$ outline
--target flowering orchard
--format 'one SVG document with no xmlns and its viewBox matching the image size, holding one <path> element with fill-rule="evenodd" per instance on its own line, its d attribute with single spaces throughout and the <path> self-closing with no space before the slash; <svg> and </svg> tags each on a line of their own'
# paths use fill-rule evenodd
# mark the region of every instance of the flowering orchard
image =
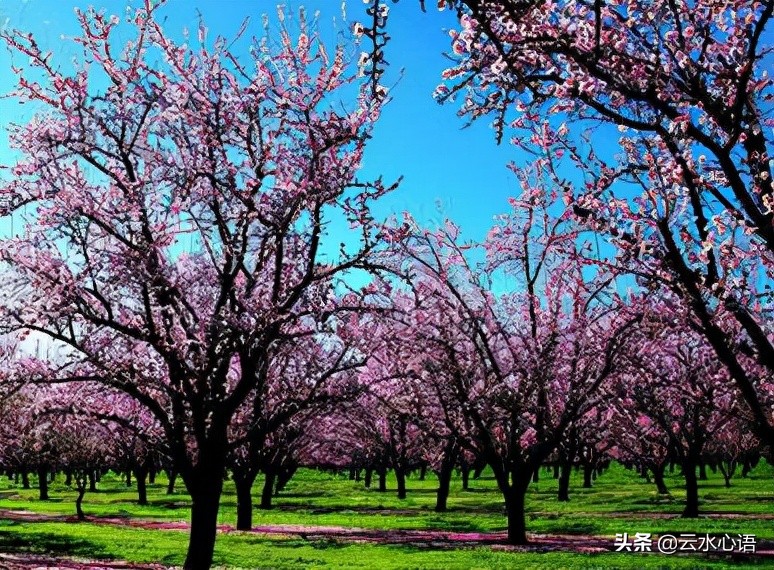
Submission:
<svg viewBox="0 0 774 570">
<path fill-rule="evenodd" d="M 356 62 L 345 44 L 329 46 L 303 12 L 291 26 L 280 8 L 277 31 L 253 42 L 247 54 L 232 51 L 237 38 L 206 39 L 202 23 L 196 40 L 179 43 L 160 26 L 163 3 L 147 0 L 124 21 L 92 9 L 76 12 L 81 29 L 75 68 L 66 73 L 29 33 L 5 29 L 0 37 L 26 65 L 9 70 L 18 77 L 14 98 L 34 106 L 35 118 L 9 128 L 17 159 L 2 168 L 2 215 L 22 219 L 22 230 L 0 241 L 3 264 L 0 400 L 0 469 L 28 483 L 36 473 L 42 501 L 48 499 L 48 479 L 61 471 L 77 490 L 77 515 L 107 469 L 136 480 L 139 504 L 147 503 L 146 482 L 165 470 L 172 493 L 178 476 L 192 502 L 186 568 L 207 568 L 212 564 L 224 477 L 235 481 L 239 531 L 253 528 L 253 483 L 264 474 L 259 507 L 266 510 L 300 467 L 346 470 L 385 491 L 387 471 L 395 473 L 399 498 L 406 499 L 409 473 L 432 471 L 439 480 L 435 511 L 446 511 L 452 474 L 491 469 L 502 497 L 510 544 L 529 543 L 524 497 L 544 466 L 554 466 L 561 501 L 569 500 L 569 471 L 579 465 L 587 487 L 613 460 L 640 471 L 665 495 L 665 467 L 679 465 L 686 485 L 685 518 L 700 515 L 700 478 L 707 467 L 720 469 L 726 485 L 774 454 L 774 278 L 774 249 L 769 22 L 774 2 L 698 2 L 440 0 L 438 9 L 456 9 L 460 27 L 450 33 L 450 59 L 435 96 L 442 101 L 460 100 L 464 119 L 493 118 L 494 136 L 531 155 L 530 165 L 511 164 L 519 189 L 483 239 L 470 242 L 453 221 L 425 228 L 409 213 L 378 221 L 372 206 L 398 185 L 357 176 L 367 143 L 388 97 L 383 81 L 390 49 L 387 5 L 373 2 L 351 30 L 364 52 Z M 595 152 L 596 136 L 618 135 L 616 153 Z M 339 246 L 331 221 L 347 220 L 353 240 Z M 132 29 L 133 40 L 118 46 L 115 29 Z M 45 356 L 23 348 L 32 339 L 46 343 Z"/>
</svg>

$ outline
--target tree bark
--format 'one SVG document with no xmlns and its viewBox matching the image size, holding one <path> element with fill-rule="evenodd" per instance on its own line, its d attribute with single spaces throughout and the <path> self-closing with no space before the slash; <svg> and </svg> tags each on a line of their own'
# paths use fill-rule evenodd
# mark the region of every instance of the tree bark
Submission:
<svg viewBox="0 0 774 570">
<path fill-rule="evenodd" d="M 510 489 L 507 496 L 506 503 L 508 523 L 508 543 L 514 545 L 525 545 L 529 543 L 526 534 L 525 501 L 525 495 L 532 474 L 524 481 L 520 478 L 516 480 Z"/>
<path fill-rule="evenodd" d="M 168 478 L 168 482 L 166 492 L 167 495 L 171 495 L 175 493 L 175 485 L 177 476 L 177 472 L 174 470 L 169 470 L 167 473 Z"/>
<path fill-rule="evenodd" d="M 48 483 L 49 483 L 47 470 L 46 466 L 39 466 L 37 469 L 39 492 L 39 500 L 49 500 L 48 489 Z"/>
<path fill-rule="evenodd" d="M 592 482 L 594 474 L 594 469 L 591 463 L 587 462 L 584 465 L 584 472 L 583 470 L 584 477 L 583 484 L 583 488 L 592 488 Z"/>
<path fill-rule="evenodd" d="M 234 473 L 234 481 L 236 486 L 237 498 L 237 530 L 250 530 L 252 527 L 252 514 L 253 510 L 252 495 L 252 487 L 256 478 L 257 472 L 249 473 L 241 474 Z"/>
<path fill-rule="evenodd" d="M 29 474 L 28 472 L 25 468 L 21 473 L 21 477 L 22 485 L 23 489 L 30 489 L 31 487 L 30 483 Z"/>
<path fill-rule="evenodd" d="M 571 472 L 571 465 L 568 463 L 562 463 L 560 470 L 560 475 L 558 481 L 558 501 L 563 502 L 569 501 L 569 484 Z"/>
<path fill-rule="evenodd" d="M 463 465 L 461 468 L 462 486 L 463 490 L 469 490 L 470 469 L 468 465 Z"/>
<path fill-rule="evenodd" d="M 439 486 L 437 492 L 437 497 L 436 501 L 435 512 L 445 512 L 447 509 L 447 501 L 450 489 L 450 483 L 453 470 L 453 465 L 442 465 L 442 466 L 438 473 Z"/>
<path fill-rule="evenodd" d="M 265 478 L 259 508 L 267 510 L 272 508 L 272 498 L 274 490 L 274 486 L 276 479 L 276 474 L 273 469 L 265 472 Z"/>
<path fill-rule="evenodd" d="M 704 461 L 700 461 L 699 464 L 699 480 L 704 481 L 708 480 L 706 469 L 706 465 Z"/>
<path fill-rule="evenodd" d="M 96 472 L 94 470 L 90 470 L 88 474 L 89 490 L 91 492 L 96 492 L 97 490 L 96 486 L 97 478 Z"/>
<path fill-rule="evenodd" d="M 184 564 L 184 570 L 207 570 L 211 567 L 217 531 L 217 519 L 220 497 L 222 490 L 222 470 L 217 470 L 216 474 L 208 470 L 210 476 L 199 475 L 199 482 L 195 485 L 196 491 L 191 493 L 192 503 L 188 550 Z"/>
<path fill-rule="evenodd" d="M 698 496 L 698 483 L 696 473 L 696 462 L 685 461 L 683 465 L 683 474 L 685 479 L 686 493 L 686 505 L 682 517 L 685 518 L 697 518 L 699 513 Z"/>
<path fill-rule="evenodd" d="M 664 473 L 665 467 L 662 463 L 661 465 L 657 465 L 652 468 L 654 481 L 656 485 L 659 494 L 667 494 L 669 493 L 664 480 Z"/>
<path fill-rule="evenodd" d="M 387 470 L 383 468 L 378 471 L 379 477 L 379 484 L 378 491 L 381 492 L 385 492 L 387 489 L 386 482 Z"/>
<path fill-rule="evenodd" d="M 406 499 L 406 479 L 404 470 L 400 468 L 396 468 L 395 473 L 397 481 L 397 495 L 399 499 Z"/>
<path fill-rule="evenodd" d="M 144 467 L 136 467 L 134 471 L 135 479 L 137 483 L 138 499 L 138 505 L 148 505 L 147 496 L 147 491 L 146 480 L 148 469 Z"/>
<path fill-rule="evenodd" d="M 365 488 L 370 488 L 371 486 L 373 471 L 371 468 L 367 468 L 365 472 L 364 480 L 364 484 Z"/>
<path fill-rule="evenodd" d="M 78 493 L 75 504 L 77 517 L 79 521 L 85 520 L 85 514 L 82 508 L 82 502 L 86 492 L 87 479 L 85 475 L 80 476 L 76 476 L 76 485 Z"/>
</svg>

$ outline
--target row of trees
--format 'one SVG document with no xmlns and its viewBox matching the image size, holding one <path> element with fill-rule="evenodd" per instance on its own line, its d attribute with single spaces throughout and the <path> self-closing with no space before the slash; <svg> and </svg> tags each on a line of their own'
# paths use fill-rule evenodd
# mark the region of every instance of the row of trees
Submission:
<svg viewBox="0 0 774 570">
<path fill-rule="evenodd" d="M 730 446 L 772 453 L 771 181 L 764 127 L 769 81 L 760 70 L 766 52 L 761 40 L 773 3 L 686 5 L 680 2 L 457 2 L 462 30 L 453 34 L 454 64 L 438 97 L 464 93 L 462 113 L 474 118 L 494 113 L 497 133 L 527 130 L 513 141 L 536 155 L 529 168 L 513 167 L 522 191 L 481 243 L 464 242 L 455 224 L 425 230 L 409 216 L 377 223 L 370 206 L 395 186 L 356 177 L 366 144 L 385 101 L 386 6 L 372 5 L 369 24 L 356 27 L 374 46 L 352 70 L 344 45 L 329 49 L 303 17 L 295 34 L 281 24 L 275 40 L 256 41 L 248 54 L 235 53 L 223 37 L 194 49 L 167 36 L 154 16 L 162 3 L 148 1 L 129 17 L 137 36 L 120 51 L 111 38 L 120 20 L 95 11 L 79 12 L 84 67 L 64 73 L 28 34 L 5 30 L 3 39 L 29 62 L 19 74 L 18 97 L 40 111 L 30 123 L 11 127 L 11 141 L 20 156 L 0 186 L 6 214 L 23 218 L 22 233 L 0 242 L 4 271 L 2 320 L 8 335 L 48 339 L 47 357 L 12 358 L 3 380 L 7 406 L 31 410 L 18 418 L 37 427 L 9 427 L 3 458 L 29 445 L 43 457 L 54 417 L 75 422 L 50 441 L 51 452 L 65 458 L 69 440 L 102 443 L 131 432 L 138 464 L 155 453 L 180 477 L 193 501 L 186 569 L 210 566 L 224 473 L 229 470 L 238 486 L 241 525 L 249 526 L 252 484 L 260 469 L 272 480 L 285 480 L 300 460 L 318 465 L 359 462 L 380 474 L 392 467 L 405 493 L 404 474 L 421 459 L 440 472 L 443 488 L 454 465 L 489 464 L 507 508 L 510 542 L 525 543 L 524 494 L 541 465 L 606 454 L 657 472 L 666 460 L 681 463 L 688 491 L 687 516 L 696 515 L 696 465 L 719 458 Z M 571 123 L 614 124 L 624 129 L 622 157 L 593 152 L 583 134 L 553 120 L 562 115 Z M 73 459 L 67 469 L 87 475 L 99 469 L 87 459 Z M 339 245 L 329 227 L 348 221 L 352 236 Z M 20 435 L 40 433 L 28 445 Z"/>
</svg>

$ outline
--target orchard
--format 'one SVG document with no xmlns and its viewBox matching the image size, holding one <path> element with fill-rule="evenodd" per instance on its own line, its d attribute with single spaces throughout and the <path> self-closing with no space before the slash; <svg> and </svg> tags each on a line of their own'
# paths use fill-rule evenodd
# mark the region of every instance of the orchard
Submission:
<svg viewBox="0 0 774 570">
<path fill-rule="evenodd" d="M 774 159 L 772 63 L 774 1 L 446 0 L 281 6 L 261 19 L 262 4 L 230 3 L 243 19 L 235 31 L 177 0 L 146 0 L 74 10 L 60 39 L 22 28 L 23 1 L 0 30 L 3 142 L 0 157 L 0 567 L 346 567 L 719 566 L 774 561 Z M 405 158 L 390 108 L 413 114 L 434 98 L 452 136 L 438 135 L 445 126 L 416 114 L 426 156 Z M 428 91 L 405 96 L 417 76 L 394 68 L 409 45 L 424 46 L 409 57 L 441 65 Z M 429 216 L 423 201 L 449 197 L 471 204 L 470 212 L 442 204 Z M 501 156 L 506 178 L 492 176 L 484 165 Z M 441 59 L 428 38 L 446 25 Z M 431 189 L 414 187 L 412 178 L 443 180 Z M 174 26 L 183 11 L 192 28 Z"/>
</svg>

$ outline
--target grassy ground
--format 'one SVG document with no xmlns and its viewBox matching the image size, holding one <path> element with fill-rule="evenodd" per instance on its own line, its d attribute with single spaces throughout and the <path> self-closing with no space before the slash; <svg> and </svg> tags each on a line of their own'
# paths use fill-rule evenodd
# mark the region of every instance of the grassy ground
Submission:
<svg viewBox="0 0 774 570">
<path fill-rule="evenodd" d="M 733 479 L 731 489 L 725 489 L 721 475 L 710 475 L 700 488 L 703 512 L 742 515 L 734 518 L 713 517 L 690 520 L 668 517 L 681 513 L 683 496 L 679 474 L 668 475 L 667 484 L 672 492 L 670 498 L 657 495 L 653 485 L 615 464 L 596 481 L 593 489 L 582 489 L 580 474 L 573 475 L 570 503 L 556 501 L 557 484 L 549 472 L 541 472 L 540 481 L 530 486 L 527 504 L 530 533 L 577 534 L 608 537 L 612 546 L 614 534 L 644 532 L 753 533 L 761 540 L 774 541 L 774 521 L 765 518 L 774 514 L 774 470 L 762 464 L 745 479 Z M 567 552 L 506 552 L 492 547 L 448 549 L 411 545 L 348 544 L 333 540 L 307 541 L 299 538 L 226 532 L 217 537 L 216 564 L 231 567 L 254 568 L 288 568 L 321 566 L 375 568 L 629 567 L 722 567 L 764 564 L 765 560 L 722 558 L 703 555 L 683 556 L 647 555 L 631 553 L 582 554 Z M 362 483 L 310 470 L 301 470 L 269 511 L 255 510 L 254 525 L 282 524 L 353 527 L 375 529 L 416 529 L 469 532 L 492 532 L 505 530 L 502 501 L 490 476 L 471 481 L 471 490 L 462 492 L 460 479 L 453 480 L 448 514 L 433 513 L 437 481 L 430 473 L 425 481 L 409 478 L 407 500 L 397 500 L 391 478 L 387 494 L 365 489 Z M 151 530 L 62 521 L 33 522 L 0 521 L 0 551 L 49 553 L 81 557 L 119 559 L 181 565 L 187 542 L 186 532 L 178 530 Z M 183 494 L 166 496 L 163 476 L 149 487 L 149 506 L 137 506 L 135 488 L 128 488 L 118 478 L 108 475 L 101 481 L 99 492 L 86 494 L 84 507 L 88 515 L 171 521 L 188 521 L 188 497 Z M 27 510 L 43 514 L 74 514 L 74 494 L 60 479 L 51 485 L 49 502 L 37 501 L 37 489 L 23 490 L 6 479 L 0 480 L 0 509 Z M 228 481 L 219 516 L 220 525 L 235 524 L 235 492 Z"/>
</svg>

